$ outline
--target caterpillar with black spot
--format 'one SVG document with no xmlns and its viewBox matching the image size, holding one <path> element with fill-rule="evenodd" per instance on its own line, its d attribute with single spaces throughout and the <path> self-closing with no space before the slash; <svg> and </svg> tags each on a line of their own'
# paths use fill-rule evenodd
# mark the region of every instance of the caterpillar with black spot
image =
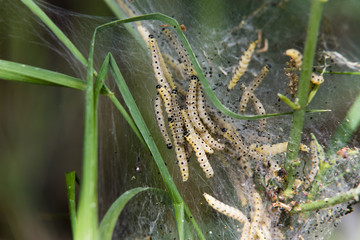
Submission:
<svg viewBox="0 0 360 240">
<path fill-rule="evenodd" d="M 253 94 L 252 94 L 250 98 L 254 108 L 255 108 L 256 113 L 259 115 L 265 115 L 266 113 L 265 109 L 263 105 L 257 97 Z M 266 123 L 266 119 L 259 119 L 259 125 L 258 130 L 260 131 L 264 131 L 265 129 Z"/>
<path fill-rule="evenodd" d="M 304 183 L 304 189 L 308 189 L 315 178 L 319 170 L 319 165 L 320 163 L 316 145 L 315 140 L 312 140 L 310 143 L 310 148 L 311 162 L 311 166 L 310 171 L 307 176 L 307 178 Z"/>
<path fill-rule="evenodd" d="M 188 171 L 188 167 L 185 148 L 184 147 L 181 143 L 181 138 L 184 138 L 181 136 L 180 138 L 180 135 L 176 132 L 178 127 L 178 121 L 176 124 L 175 121 L 170 117 L 168 119 L 169 127 L 172 133 L 176 155 L 178 160 L 178 164 L 181 172 L 183 181 L 187 181 L 189 175 Z M 169 116 L 172 116 L 173 112 L 171 95 L 169 94 L 168 90 L 163 87 L 164 86 L 156 85 L 157 89 L 160 96 L 161 96 L 164 103 L 167 114 Z"/>
<path fill-rule="evenodd" d="M 154 100 L 154 107 L 157 124 L 163 139 L 168 149 L 171 149 L 172 147 L 172 143 L 166 128 L 165 122 L 163 114 L 163 111 L 161 107 L 161 98 L 158 92 Z"/>
<path fill-rule="evenodd" d="M 181 111 L 181 114 L 184 121 L 184 123 L 188 133 L 193 134 L 194 136 L 197 140 L 199 145 L 203 148 L 205 152 L 212 154 L 214 152 L 212 148 L 205 142 L 203 140 L 199 135 L 194 128 L 192 123 L 191 122 L 189 115 L 183 108 Z"/>
<path fill-rule="evenodd" d="M 323 83 L 324 81 L 324 80 L 323 76 L 315 74 L 316 73 L 312 73 L 311 79 L 311 83 L 315 85 L 319 85 Z"/>
<path fill-rule="evenodd" d="M 199 163 L 200 163 L 200 167 L 201 167 L 206 175 L 207 178 L 213 177 L 214 173 L 214 172 L 211 166 L 205 153 L 204 148 L 201 147 L 199 142 L 195 134 L 185 131 L 184 134 L 186 139 L 191 145 L 195 152 L 195 154 Z"/>
<path fill-rule="evenodd" d="M 241 138 L 232 128 L 222 128 L 222 134 L 233 146 L 237 152 L 240 156 L 245 156 L 248 154 L 249 150 L 249 149 L 245 144 Z"/>
<path fill-rule="evenodd" d="M 185 142 L 184 136 L 183 131 L 184 133 L 183 126 L 183 120 L 181 115 L 180 108 L 178 104 L 177 95 L 177 90 L 175 89 L 173 89 L 171 93 L 171 116 L 170 116 L 174 121 L 174 137 L 178 143 L 179 144 L 183 145 Z"/>
<path fill-rule="evenodd" d="M 198 84 L 197 89 L 197 107 L 199 115 L 199 116 L 202 121 L 207 127 L 210 131 L 210 132 L 214 133 L 216 125 L 215 124 L 212 120 L 209 115 L 206 111 L 205 99 L 203 90 L 201 84 Z"/>
<path fill-rule="evenodd" d="M 175 152 L 176 152 L 178 166 L 179 166 L 183 182 L 187 181 L 189 177 L 189 173 L 187 156 L 186 151 L 183 145 L 180 145 L 176 143 L 174 143 Z"/>
<path fill-rule="evenodd" d="M 171 97 L 169 92 L 164 86 L 158 85 L 156 87 L 158 92 L 162 99 L 164 103 L 165 109 L 167 113 L 168 117 L 171 117 L 172 113 L 172 104 Z"/>
<path fill-rule="evenodd" d="M 229 83 L 227 87 L 228 91 L 229 91 L 235 87 L 237 83 L 243 75 L 247 69 L 248 66 L 250 62 L 256 46 L 257 41 L 255 41 L 250 43 L 248 48 L 241 57 L 239 62 L 238 67 L 232 78 Z"/>
<path fill-rule="evenodd" d="M 266 65 L 262 68 L 260 72 L 253 80 L 249 85 L 247 88 L 243 83 L 241 87 L 243 94 L 240 101 L 240 107 L 239 107 L 241 112 L 244 113 L 246 109 L 247 104 L 250 98 L 253 94 L 255 90 L 261 83 L 266 76 L 268 74 L 271 67 L 268 63 L 267 65 Z"/>
<path fill-rule="evenodd" d="M 195 74 L 195 73 L 192 62 L 191 61 L 188 55 L 188 53 L 184 47 L 184 46 L 180 40 L 178 38 L 171 30 L 167 28 L 163 28 L 162 31 L 162 32 L 168 39 L 171 43 L 174 49 L 178 55 L 180 59 L 180 65 L 185 73 L 185 74 L 190 75 L 190 76 Z"/>
<path fill-rule="evenodd" d="M 287 51 L 286 49 L 285 55 L 289 56 L 293 62 L 295 66 L 297 69 L 301 69 L 302 63 L 302 55 L 298 50 L 294 49 L 288 49 Z"/>
<path fill-rule="evenodd" d="M 186 104 L 187 112 L 189 115 L 190 119 L 196 130 L 200 133 L 205 132 L 206 130 L 205 126 L 203 124 L 200 119 L 199 114 L 197 109 L 196 100 L 197 84 L 198 86 L 199 82 L 198 78 L 194 75 L 192 75 L 190 79 L 190 81 L 188 91 L 186 97 Z"/>
<path fill-rule="evenodd" d="M 198 132 L 201 137 L 209 146 L 218 150 L 223 150 L 225 146 L 225 145 L 220 143 L 213 138 L 209 133 L 200 119 L 200 118 L 197 106 L 197 87 L 199 84 L 198 78 L 194 75 L 193 75 L 190 80 L 189 88 L 188 93 L 186 97 L 186 103 L 188 116 L 192 125 L 193 125 Z"/>
<path fill-rule="evenodd" d="M 170 86 L 164 75 L 164 73 L 162 69 L 161 59 L 160 58 L 160 54 L 161 54 L 157 43 L 156 40 L 153 35 L 150 34 L 148 39 L 148 43 L 151 55 L 152 61 L 153 70 L 156 78 L 159 85 L 163 86 L 166 90 L 170 91 Z"/>
<path fill-rule="evenodd" d="M 203 194 L 203 195 L 208 204 L 214 209 L 219 212 L 236 220 L 241 223 L 245 224 L 249 223 L 249 222 L 246 216 L 239 210 L 235 208 L 225 204 L 216 199 L 210 195 L 206 193 Z"/>
</svg>

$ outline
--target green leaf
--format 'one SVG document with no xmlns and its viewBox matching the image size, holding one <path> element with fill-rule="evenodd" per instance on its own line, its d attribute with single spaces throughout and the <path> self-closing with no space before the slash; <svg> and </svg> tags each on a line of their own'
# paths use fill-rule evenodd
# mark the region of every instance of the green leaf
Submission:
<svg viewBox="0 0 360 240">
<path fill-rule="evenodd" d="M 76 229 L 76 209 L 75 192 L 75 188 L 76 172 L 74 171 L 70 171 L 72 172 L 67 172 L 65 175 L 66 181 L 66 185 L 68 201 L 70 217 L 71 226 L 73 235 L 73 239 L 75 237 Z"/>
<path fill-rule="evenodd" d="M 129 200 L 130 200 L 137 194 L 141 192 L 149 189 L 150 188 L 145 188 L 139 187 L 130 190 L 122 194 L 111 206 L 106 213 L 102 220 L 100 224 L 100 239 L 105 240 L 111 240 L 113 233 L 114 228 L 118 218 L 122 210 Z"/>
<path fill-rule="evenodd" d="M 77 78 L 72 77 L 67 75 L 27 65 L 8 61 L 4 60 L 0 60 L 0 75 L 2 79 L 13 81 L 18 81 L 36 84 L 51 85 L 55 86 L 55 85 L 67 87 L 82 90 L 86 90 L 86 83 Z"/>
</svg>

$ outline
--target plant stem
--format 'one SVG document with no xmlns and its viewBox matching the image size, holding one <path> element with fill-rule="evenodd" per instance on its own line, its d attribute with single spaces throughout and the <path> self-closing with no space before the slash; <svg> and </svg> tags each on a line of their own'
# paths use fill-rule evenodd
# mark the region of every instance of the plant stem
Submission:
<svg viewBox="0 0 360 240">
<path fill-rule="evenodd" d="M 301 204 L 293 208 L 292 212 L 295 213 L 306 212 L 329 207 L 338 204 L 349 201 L 354 199 L 354 200 L 358 201 L 359 200 L 360 190 L 360 185 L 358 185 L 355 189 L 351 189 L 351 190 L 343 194 L 338 195 L 330 198 L 327 198 L 320 200 L 312 202 Z"/>
<path fill-rule="evenodd" d="M 287 186 L 284 195 L 285 197 L 292 196 L 293 191 L 292 189 L 295 178 L 295 169 L 292 163 L 297 160 L 304 122 L 304 118 L 306 110 L 309 89 L 313 63 L 316 47 L 318 34 L 324 2 L 321 0 L 312 0 L 309 20 L 307 33 L 305 42 L 304 57 L 298 88 L 297 97 L 299 100 L 300 109 L 294 111 L 293 117 L 293 121 L 290 133 L 290 138 L 287 150 L 286 160 L 285 165 L 285 169 L 288 173 L 287 182 Z"/>
</svg>

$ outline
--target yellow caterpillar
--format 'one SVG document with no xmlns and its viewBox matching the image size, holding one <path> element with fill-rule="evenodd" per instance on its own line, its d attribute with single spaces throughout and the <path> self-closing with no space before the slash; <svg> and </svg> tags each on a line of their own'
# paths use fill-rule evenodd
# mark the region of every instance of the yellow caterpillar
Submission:
<svg viewBox="0 0 360 240">
<path fill-rule="evenodd" d="M 210 195 L 206 193 L 203 194 L 203 195 L 205 199 L 212 208 L 219 212 L 236 220 L 240 222 L 241 223 L 245 224 L 249 222 L 246 216 L 239 210 L 235 208 L 225 204 L 216 199 Z"/>
<path fill-rule="evenodd" d="M 168 39 L 171 43 L 174 49 L 178 55 L 180 59 L 180 65 L 185 73 L 188 75 L 192 75 L 195 73 L 192 62 L 191 62 L 187 52 L 180 40 L 177 37 L 171 30 L 167 28 L 163 28 L 162 31 L 162 32 Z"/>
<path fill-rule="evenodd" d="M 197 108 L 199 115 L 199 116 L 202 121 L 207 127 L 210 131 L 210 132 L 214 133 L 215 131 L 215 124 L 212 120 L 209 115 L 206 111 L 205 100 L 204 93 L 201 84 L 198 84 L 197 91 Z"/>
<path fill-rule="evenodd" d="M 182 117 L 184 121 L 184 123 L 188 133 L 192 134 L 196 139 L 199 145 L 203 148 L 205 152 L 212 154 L 213 153 L 213 149 L 205 142 L 204 141 L 198 134 L 194 128 L 193 125 L 190 120 L 189 113 L 188 115 L 184 109 L 182 109 L 181 112 Z"/>
<path fill-rule="evenodd" d="M 245 72 L 246 71 L 250 61 L 255 49 L 257 41 L 253 41 L 255 42 L 251 42 L 248 48 L 241 57 L 239 62 L 238 67 L 234 75 L 230 81 L 227 87 L 228 91 L 229 91 L 235 87 L 237 83 Z"/>
<path fill-rule="evenodd" d="M 167 131 L 163 114 L 163 111 L 161 107 L 161 99 L 159 95 L 159 93 L 158 92 L 154 100 L 154 107 L 157 124 L 163 139 L 166 144 L 167 148 L 171 149 L 172 147 L 172 143 L 170 139 L 169 135 Z"/>
<path fill-rule="evenodd" d="M 190 79 L 190 81 L 187 95 L 186 96 L 186 102 L 187 112 L 189 115 L 191 122 L 195 128 L 199 133 L 205 132 L 206 130 L 205 126 L 203 124 L 200 119 L 199 114 L 197 110 L 196 99 L 197 86 L 199 82 L 198 78 L 194 75 L 192 75 Z"/>
<path fill-rule="evenodd" d="M 271 67 L 269 64 L 267 65 L 265 65 L 260 72 L 253 80 L 249 85 L 250 86 L 246 87 L 244 86 L 246 85 L 242 84 L 241 88 L 243 92 L 240 102 L 240 103 L 239 107 L 241 112 L 244 113 L 246 109 L 249 99 L 254 95 L 253 93 L 255 90 L 260 84 L 266 76 L 268 73 Z"/>
<path fill-rule="evenodd" d="M 286 49 L 285 55 L 290 56 L 288 57 L 292 57 L 291 58 L 294 63 L 296 68 L 300 69 L 302 65 L 302 55 L 298 50 L 294 49 L 288 49 L 287 51 Z"/>
<path fill-rule="evenodd" d="M 175 89 L 173 89 L 171 93 L 171 116 L 170 116 L 174 121 L 174 137 L 178 143 L 179 144 L 183 145 L 185 142 L 184 136 L 183 131 L 184 133 L 183 126 L 183 120 L 181 115 L 180 108 L 178 104 L 177 95 L 177 90 Z"/>
<path fill-rule="evenodd" d="M 149 35 L 148 43 L 151 55 L 152 61 L 153 70 L 156 78 L 159 85 L 164 86 L 169 92 L 170 90 L 170 86 L 165 77 L 162 69 L 160 55 L 161 54 L 157 44 L 156 40 L 153 35 Z"/>
<path fill-rule="evenodd" d="M 307 178 L 304 183 L 304 189 L 307 189 L 313 181 L 317 174 L 319 170 L 319 165 L 320 163 L 317 150 L 316 144 L 314 140 L 313 139 L 310 143 L 310 147 L 311 163 L 311 168 L 309 173 L 307 176 Z"/>
<path fill-rule="evenodd" d="M 185 136 L 186 140 L 190 143 L 195 152 L 197 159 L 200 164 L 200 166 L 203 170 L 205 173 L 207 178 L 213 177 L 214 173 L 214 172 L 208 160 L 204 150 L 200 145 L 200 144 L 197 138 L 194 133 L 192 133 L 185 131 Z"/>
</svg>

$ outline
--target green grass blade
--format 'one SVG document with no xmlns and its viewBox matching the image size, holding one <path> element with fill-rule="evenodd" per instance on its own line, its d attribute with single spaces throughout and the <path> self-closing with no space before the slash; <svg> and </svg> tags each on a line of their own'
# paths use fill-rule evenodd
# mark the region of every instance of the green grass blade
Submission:
<svg viewBox="0 0 360 240">
<path fill-rule="evenodd" d="M 35 15 L 39 17 L 44 24 L 51 30 L 68 49 L 84 66 L 87 66 L 87 62 L 85 58 L 81 53 L 69 39 L 54 23 L 42 10 L 42 9 L 35 4 L 34 1 L 30 0 L 21 0 Z"/>
<path fill-rule="evenodd" d="M 345 146 L 350 139 L 353 134 L 358 128 L 360 124 L 360 94 L 359 94 L 350 108 L 345 118 L 342 122 L 337 128 L 334 135 L 333 135 L 329 146 L 328 147 L 327 151 L 327 155 L 331 155 L 344 146 Z"/>
<path fill-rule="evenodd" d="M 106 213 L 102 220 L 100 224 L 100 239 L 105 240 L 111 240 L 115 226 L 115 225 L 122 210 L 129 200 L 130 200 L 137 194 L 141 192 L 149 189 L 150 188 L 146 188 L 138 187 L 125 192 L 113 203 Z"/>
<path fill-rule="evenodd" d="M 88 61 L 87 82 L 85 105 L 84 141 L 83 160 L 82 183 L 80 191 L 79 207 L 78 210 L 77 221 L 76 240 L 95 240 L 99 238 L 98 225 L 98 214 L 97 187 L 97 169 L 98 163 L 97 138 L 98 134 L 97 121 L 97 108 L 94 90 L 93 78 L 94 74 L 93 63 L 93 45 L 91 45 Z"/>
<path fill-rule="evenodd" d="M 305 42 L 304 55 L 297 94 L 298 102 L 300 106 L 300 110 L 295 110 L 293 116 L 293 121 L 292 126 L 290 132 L 290 136 L 286 156 L 285 169 L 288 173 L 287 182 L 287 187 L 285 195 L 292 195 L 292 189 L 293 183 L 295 179 L 295 169 L 292 164 L 298 157 L 298 153 L 300 144 L 307 104 L 309 91 L 310 82 L 312 71 L 319 29 L 321 20 L 322 12 L 324 5 L 324 1 L 320 0 L 313 0 L 311 3 L 310 15 L 309 20 L 307 33 Z"/>
<path fill-rule="evenodd" d="M 136 125 L 131 117 L 115 96 L 104 84 L 108 70 L 109 66 L 109 61 L 110 55 L 109 53 L 106 57 L 96 78 L 95 87 L 95 99 L 98 99 L 98 96 L 103 88 L 105 89 L 106 94 L 117 108 L 136 135 L 141 142 L 146 148 L 147 146 L 141 134 L 136 126 Z"/>
<path fill-rule="evenodd" d="M 2 79 L 14 81 L 18 81 L 36 84 L 53 85 L 58 85 L 71 88 L 82 90 L 86 90 L 86 83 L 77 78 L 72 77 L 67 75 L 51 71 L 23 64 L 8 61 L 4 60 L 0 60 L 0 75 Z"/>
<path fill-rule="evenodd" d="M 182 202 L 180 203 L 176 203 L 174 204 L 176 219 L 179 236 L 179 238 L 180 240 L 184 240 L 184 233 L 185 235 L 184 228 L 185 219 L 184 212 L 184 203 Z"/>
<path fill-rule="evenodd" d="M 75 183 L 76 175 L 75 171 L 70 171 L 72 172 L 67 172 L 65 175 L 66 181 L 66 185 L 68 201 L 69 207 L 70 219 L 73 237 L 74 238 L 76 234 L 76 210 L 75 191 Z"/>
</svg>

